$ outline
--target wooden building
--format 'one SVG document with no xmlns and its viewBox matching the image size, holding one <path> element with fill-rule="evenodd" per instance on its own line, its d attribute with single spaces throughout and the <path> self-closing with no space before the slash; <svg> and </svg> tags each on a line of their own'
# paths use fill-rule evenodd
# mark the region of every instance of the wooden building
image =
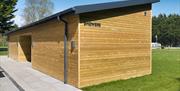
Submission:
<svg viewBox="0 0 180 91">
<path fill-rule="evenodd" d="M 159 0 L 129 0 L 125 1 L 120 1 L 107 3 L 87 5 L 77 6 L 58 13 L 38 21 L 15 30 L 6 34 L 8 35 L 9 57 L 16 60 L 20 62 L 25 62 L 27 61 L 32 62 L 32 66 L 33 68 L 60 80 L 79 88 L 92 85 L 98 84 L 115 80 L 126 79 L 142 76 L 146 75 L 151 74 L 152 69 L 151 62 L 151 41 L 152 15 L 151 13 L 152 3 L 159 2 Z"/>
</svg>

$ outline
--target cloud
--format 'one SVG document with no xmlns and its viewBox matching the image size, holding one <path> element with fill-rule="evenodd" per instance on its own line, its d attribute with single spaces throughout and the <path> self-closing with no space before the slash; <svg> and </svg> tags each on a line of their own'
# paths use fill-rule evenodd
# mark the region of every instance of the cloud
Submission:
<svg viewBox="0 0 180 91">
<path fill-rule="evenodd" d="M 16 24 L 20 27 L 24 25 L 24 18 L 23 20 L 22 16 L 18 15 L 17 14 L 13 20 L 15 21 L 15 25 Z"/>
</svg>

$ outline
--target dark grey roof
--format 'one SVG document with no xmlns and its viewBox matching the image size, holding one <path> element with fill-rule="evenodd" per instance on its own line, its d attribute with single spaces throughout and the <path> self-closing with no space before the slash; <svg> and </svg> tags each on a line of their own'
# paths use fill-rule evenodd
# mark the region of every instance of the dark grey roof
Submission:
<svg viewBox="0 0 180 91">
<path fill-rule="evenodd" d="M 102 3 L 98 4 L 84 5 L 76 6 L 65 10 L 63 11 L 50 16 L 35 22 L 19 28 L 19 29 L 5 33 L 8 34 L 9 34 L 16 31 L 21 30 L 25 28 L 26 28 L 42 23 L 55 18 L 58 16 L 64 15 L 68 13 L 73 12 L 74 14 L 78 14 L 90 12 L 105 10 L 117 8 L 121 8 L 125 7 L 138 5 L 149 4 L 153 3 L 160 2 L 160 0 L 126 0 L 122 1 L 118 1 L 114 2 Z"/>
<path fill-rule="evenodd" d="M 102 10 L 104 10 L 116 8 L 128 7 L 129 6 L 140 5 L 152 3 L 158 2 L 161 0 L 122 0 L 124 1 L 120 1 L 105 3 L 98 4 L 86 5 L 76 6 L 74 7 L 75 11 L 76 14 L 90 12 Z"/>
</svg>

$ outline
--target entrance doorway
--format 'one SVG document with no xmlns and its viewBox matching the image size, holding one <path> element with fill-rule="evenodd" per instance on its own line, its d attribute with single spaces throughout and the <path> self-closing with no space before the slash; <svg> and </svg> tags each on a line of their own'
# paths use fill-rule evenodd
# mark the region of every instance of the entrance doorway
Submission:
<svg viewBox="0 0 180 91">
<path fill-rule="evenodd" d="M 19 40 L 20 48 L 20 52 L 18 53 L 20 53 L 19 57 L 20 55 L 20 60 L 31 62 L 31 46 L 32 40 L 30 35 L 22 35 L 24 36 L 20 36 Z"/>
</svg>

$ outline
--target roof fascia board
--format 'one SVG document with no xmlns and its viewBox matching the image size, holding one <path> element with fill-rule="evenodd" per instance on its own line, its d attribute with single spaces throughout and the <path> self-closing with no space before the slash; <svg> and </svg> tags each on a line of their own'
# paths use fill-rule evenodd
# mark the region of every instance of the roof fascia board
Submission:
<svg viewBox="0 0 180 91">
<path fill-rule="evenodd" d="M 74 7 L 75 9 L 75 14 L 78 14 L 90 12 L 102 10 L 112 9 L 116 8 L 120 8 L 125 7 L 137 5 L 149 4 L 158 2 L 161 0 L 123 0 L 125 1 L 120 1 L 105 3 L 98 4 L 84 5 Z"/>
</svg>

